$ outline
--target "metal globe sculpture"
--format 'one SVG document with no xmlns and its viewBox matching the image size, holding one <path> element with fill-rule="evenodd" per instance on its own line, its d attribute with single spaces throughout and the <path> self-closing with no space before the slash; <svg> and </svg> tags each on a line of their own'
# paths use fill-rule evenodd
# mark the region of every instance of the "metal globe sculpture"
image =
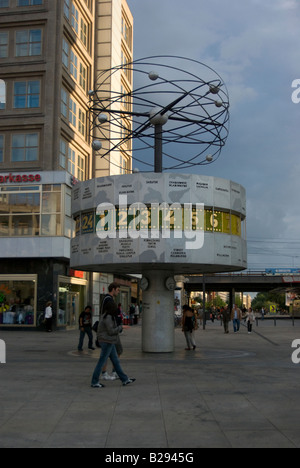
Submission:
<svg viewBox="0 0 300 468">
<path fill-rule="evenodd" d="M 198 61 L 182 57 L 172 56 L 153 56 L 120 65 L 100 73 L 94 88 L 89 94 L 90 98 L 91 134 L 93 139 L 97 135 L 93 148 L 97 150 L 99 140 L 102 144 L 100 157 L 108 158 L 111 153 L 127 147 L 128 156 L 132 158 L 134 168 L 138 167 L 142 172 L 154 172 L 173 171 L 180 171 L 215 162 L 219 157 L 229 133 L 229 101 L 227 88 L 219 74 L 210 67 Z M 120 92 L 112 91 L 114 76 L 118 77 L 121 70 L 134 82 L 134 91 L 127 91 L 124 85 Z M 107 131 L 108 122 L 110 126 L 109 139 Z M 153 162 L 153 148 L 156 152 Z"/>
</svg>

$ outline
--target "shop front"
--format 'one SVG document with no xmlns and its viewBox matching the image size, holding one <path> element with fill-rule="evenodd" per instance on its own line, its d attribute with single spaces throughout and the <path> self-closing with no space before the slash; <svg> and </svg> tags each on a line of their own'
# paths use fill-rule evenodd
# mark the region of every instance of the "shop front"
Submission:
<svg viewBox="0 0 300 468">
<path fill-rule="evenodd" d="M 27 326 L 32 327 L 36 326 L 37 280 L 37 275 L 0 275 L 0 325 L 21 326 Z"/>
</svg>

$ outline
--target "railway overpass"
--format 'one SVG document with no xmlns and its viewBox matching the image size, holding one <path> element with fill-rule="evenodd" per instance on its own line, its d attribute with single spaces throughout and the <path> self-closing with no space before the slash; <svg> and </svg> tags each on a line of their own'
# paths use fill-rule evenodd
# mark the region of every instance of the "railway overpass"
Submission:
<svg viewBox="0 0 300 468">
<path fill-rule="evenodd" d="M 300 293 L 300 274 L 289 273 L 279 274 L 269 274 L 264 271 L 248 271 L 243 273 L 221 274 L 214 274 L 185 276 L 185 289 L 188 295 L 192 292 L 229 292 L 231 300 L 230 301 L 232 305 L 235 293 L 254 292 L 266 292 L 270 291 L 285 292 L 295 292 Z"/>
<path fill-rule="evenodd" d="M 186 276 L 185 288 L 187 292 L 198 291 L 202 291 L 204 286 L 207 292 L 212 291 L 216 292 L 221 291 L 229 292 L 234 289 L 238 292 L 262 292 L 281 289 L 282 291 L 294 289 L 300 290 L 300 275 L 290 275 L 286 274 L 282 275 L 270 275 L 263 272 L 254 272 L 250 271 L 245 273 L 219 274 L 196 275 Z"/>
</svg>

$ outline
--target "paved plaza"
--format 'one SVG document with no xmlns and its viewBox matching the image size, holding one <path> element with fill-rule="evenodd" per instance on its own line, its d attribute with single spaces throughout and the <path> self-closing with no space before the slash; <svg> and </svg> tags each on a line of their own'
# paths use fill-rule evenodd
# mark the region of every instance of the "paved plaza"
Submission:
<svg viewBox="0 0 300 468">
<path fill-rule="evenodd" d="M 124 349 L 122 365 L 128 375 L 137 379 L 134 384 L 123 387 L 119 381 L 107 382 L 105 389 L 92 389 L 89 384 L 100 351 L 77 353 L 79 331 L 61 331 L 50 334 L 42 332 L 0 331 L 0 338 L 6 342 L 7 364 L 0 364 L 0 447 L 38 447 L 160 448 L 243 447 L 300 447 L 300 366 L 291 361 L 293 339 L 300 339 L 300 321 L 295 321 L 295 328 L 290 321 L 278 321 L 275 328 L 272 321 L 263 321 L 251 336 L 243 325 L 239 334 L 225 335 L 219 322 L 208 323 L 206 330 L 197 331 L 197 350 L 185 351 L 185 342 L 181 329 L 176 329 L 176 348 L 173 354 L 142 354 L 141 349 L 141 326 L 127 327 L 121 336 Z"/>
</svg>

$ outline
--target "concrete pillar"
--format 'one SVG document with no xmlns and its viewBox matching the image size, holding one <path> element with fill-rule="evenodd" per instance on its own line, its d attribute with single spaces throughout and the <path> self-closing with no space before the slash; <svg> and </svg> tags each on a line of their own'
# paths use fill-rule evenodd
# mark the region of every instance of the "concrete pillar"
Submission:
<svg viewBox="0 0 300 468">
<path fill-rule="evenodd" d="M 142 351 L 150 353 L 168 353 L 174 351 L 174 342 L 175 338 L 174 325 L 174 291 L 167 290 L 165 286 L 165 281 L 168 276 L 174 276 L 164 271 L 152 270 L 144 274 L 149 280 L 149 286 L 148 290 L 143 292 L 142 332 Z"/>
</svg>

